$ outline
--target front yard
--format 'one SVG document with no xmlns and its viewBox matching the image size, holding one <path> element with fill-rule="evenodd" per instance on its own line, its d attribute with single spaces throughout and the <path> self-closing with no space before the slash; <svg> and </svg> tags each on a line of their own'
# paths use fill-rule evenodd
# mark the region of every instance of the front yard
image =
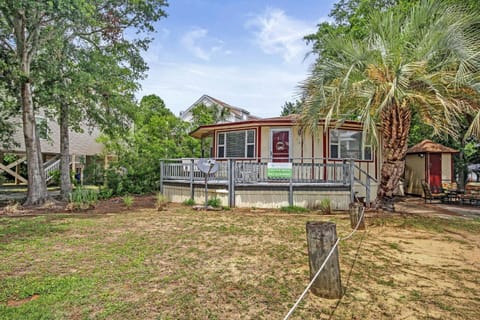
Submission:
<svg viewBox="0 0 480 320">
<path fill-rule="evenodd" d="M 347 234 L 351 229 L 346 215 L 324 216 L 316 214 L 290 214 L 274 211 L 235 210 L 218 212 L 199 212 L 180 205 L 169 205 L 168 210 L 138 209 L 131 212 L 107 214 L 51 214 L 34 217 L 0 218 L 0 319 L 282 319 L 308 283 L 309 274 L 304 222 L 314 220 L 330 220 L 336 222 L 339 236 Z M 327 300 L 308 295 L 291 319 L 472 319 L 477 317 L 480 306 L 480 220 L 446 219 L 398 216 L 369 218 L 367 232 L 359 232 L 350 240 L 340 244 L 340 261 L 346 294 L 341 300 Z"/>
</svg>

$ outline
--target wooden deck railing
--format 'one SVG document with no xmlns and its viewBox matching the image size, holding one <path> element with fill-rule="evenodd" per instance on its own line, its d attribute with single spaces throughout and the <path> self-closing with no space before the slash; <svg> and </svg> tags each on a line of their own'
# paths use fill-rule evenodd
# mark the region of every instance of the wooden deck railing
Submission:
<svg viewBox="0 0 480 320">
<path fill-rule="evenodd" d="M 336 185 L 349 186 L 351 191 L 351 200 L 354 201 L 354 195 L 353 187 L 356 182 L 362 184 L 366 189 L 366 201 L 369 202 L 370 184 L 370 180 L 374 179 L 363 170 L 358 167 L 353 160 L 345 159 L 341 161 L 329 162 L 323 158 L 291 158 L 286 161 L 292 164 L 292 175 L 288 178 L 272 178 L 267 175 L 267 168 L 272 159 L 215 159 L 219 166 L 218 170 L 215 174 L 211 174 L 208 179 L 209 183 L 214 184 L 225 184 L 229 189 L 233 189 L 237 186 L 278 184 L 283 183 L 291 185 Z M 189 183 L 192 189 L 194 183 L 204 183 L 205 177 L 203 173 L 198 169 L 197 164 L 199 159 L 190 159 L 163 159 L 160 164 L 161 176 L 161 187 L 165 181 L 171 181 Z M 359 177 L 363 174 L 364 176 L 363 182 Z"/>
</svg>

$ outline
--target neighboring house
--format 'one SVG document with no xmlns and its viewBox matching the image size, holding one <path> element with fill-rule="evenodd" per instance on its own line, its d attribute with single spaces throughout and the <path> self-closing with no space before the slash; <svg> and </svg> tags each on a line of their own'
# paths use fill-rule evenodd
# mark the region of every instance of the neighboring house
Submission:
<svg viewBox="0 0 480 320">
<path fill-rule="evenodd" d="M 432 190 L 440 190 L 442 187 L 442 183 L 450 183 L 455 181 L 453 154 L 459 151 L 428 140 L 425 140 L 413 146 L 407 150 L 405 176 L 405 192 L 409 194 L 418 195 L 423 195 L 422 181 L 427 182 Z"/>
<path fill-rule="evenodd" d="M 69 132 L 70 144 L 71 166 L 77 177 L 83 180 L 83 175 L 85 167 L 91 163 L 96 155 L 102 154 L 103 149 L 103 145 L 95 141 L 100 135 L 99 129 L 90 129 L 83 125 L 84 132 L 80 133 L 72 131 Z M 57 122 L 53 121 L 37 115 L 36 119 L 40 140 L 42 155 L 47 183 L 51 176 L 51 172 L 55 170 L 59 170 L 60 162 L 60 128 Z M 27 183 L 27 178 L 20 175 L 19 168 L 20 164 L 26 160 L 25 146 L 21 121 L 13 119 L 18 125 L 18 130 L 13 134 L 13 139 L 17 145 L 8 150 L 4 150 L 0 149 L 0 153 L 7 153 L 19 155 L 19 159 L 13 163 L 6 166 L 0 163 L 0 173 L 5 172 L 15 178 L 15 183 Z"/>
<path fill-rule="evenodd" d="M 231 122 L 242 121 L 246 120 L 259 119 L 251 114 L 247 110 L 230 105 L 222 101 L 212 97 L 208 95 L 203 95 L 186 110 L 180 113 L 180 117 L 183 121 L 192 122 L 192 110 L 197 106 L 202 104 L 208 107 L 215 105 L 221 108 L 224 108 L 228 110 L 228 114 L 223 122 Z"/>
<path fill-rule="evenodd" d="M 219 171 L 209 184 L 212 190 L 217 189 L 215 196 L 224 198 L 222 203 L 231 206 L 256 207 L 277 207 L 289 205 L 298 205 L 308 207 L 317 207 L 323 198 L 330 198 L 333 209 L 347 209 L 356 196 L 369 203 L 375 200 L 380 170 L 381 160 L 380 155 L 373 146 L 362 141 L 362 123 L 347 120 L 337 127 L 335 122 L 324 130 L 324 121 L 319 121 L 317 133 L 299 129 L 296 115 L 289 116 L 250 120 L 201 126 L 191 133 L 191 136 L 201 139 L 209 137 L 213 140 L 212 156 L 220 165 Z M 204 183 L 196 168 L 196 160 L 184 160 L 179 162 L 164 162 L 162 170 L 162 190 L 174 201 L 182 201 L 191 197 L 201 201 Z M 274 176 L 284 169 L 287 170 L 286 176 Z"/>
</svg>

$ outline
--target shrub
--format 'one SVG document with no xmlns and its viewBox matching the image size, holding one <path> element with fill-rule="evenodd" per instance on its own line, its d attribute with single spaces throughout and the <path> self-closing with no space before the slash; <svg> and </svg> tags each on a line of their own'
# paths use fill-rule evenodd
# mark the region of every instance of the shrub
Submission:
<svg viewBox="0 0 480 320">
<path fill-rule="evenodd" d="M 129 195 L 126 195 L 122 198 L 123 202 L 127 208 L 128 209 L 130 209 L 132 206 L 134 202 L 134 198 L 133 197 Z"/>
<path fill-rule="evenodd" d="M 189 199 L 183 201 L 183 204 L 188 206 L 192 206 L 195 205 L 195 201 L 193 199 L 189 198 Z"/>
<path fill-rule="evenodd" d="M 207 205 L 208 205 L 215 208 L 221 207 L 221 200 L 217 198 L 212 198 L 214 199 L 210 199 L 207 201 Z"/>
<path fill-rule="evenodd" d="M 122 163 L 113 164 L 106 172 L 106 181 L 107 187 L 113 191 L 113 195 L 118 196 L 129 194 L 141 194 L 150 193 L 158 189 L 159 173 L 158 166 L 158 162 L 151 163 L 140 159 L 130 159 L 122 159 Z"/>
<path fill-rule="evenodd" d="M 331 205 L 331 201 L 329 198 L 326 198 L 322 199 L 319 206 L 319 210 L 324 214 L 331 214 L 332 212 Z"/>
<path fill-rule="evenodd" d="M 105 200 L 111 198 L 113 195 L 113 190 L 108 188 L 100 188 L 98 194 L 98 198 L 101 200 Z"/>
<path fill-rule="evenodd" d="M 54 170 L 50 172 L 49 173 L 50 178 L 51 176 L 51 180 L 54 185 L 60 185 L 60 174 L 61 176 L 60 170 Z"/>
<path fill-rule="evenodd" d="M 285 206 L 287 207 L 283 207 L 280 209 L 282 212 L 293 213 L 303 213 L 308 212 L 310 211 L 306 208 L 297 206 Z"/>
<path fill-rule="evenodd" d="M 98 200 L 98 191 L 81 187 L 77 187 L 69 194 L 69 201 L 73 210 L 78 209 L 85 210 L 94 207 Z"/>
</svg>

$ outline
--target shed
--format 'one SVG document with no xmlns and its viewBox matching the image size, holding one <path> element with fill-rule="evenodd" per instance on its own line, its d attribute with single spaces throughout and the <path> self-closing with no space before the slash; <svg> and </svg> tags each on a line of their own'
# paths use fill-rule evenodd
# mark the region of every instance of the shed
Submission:
<svg viewBox="0 0 480 320">
<path fill-rule="evenodd" d="M 422 181 L 428 182 L 432 190 L 440 190 L 443 183 L 450 183 L 455 181 L 453 165 L 454 165 L 453 154 L 459 151 L 451 148 L 450 148 L 427 139 L 413 146 L 407 150 L 406 160 L 405 177 L 406 193 L 416 195 L 423 195 Z"/>
</svg>

